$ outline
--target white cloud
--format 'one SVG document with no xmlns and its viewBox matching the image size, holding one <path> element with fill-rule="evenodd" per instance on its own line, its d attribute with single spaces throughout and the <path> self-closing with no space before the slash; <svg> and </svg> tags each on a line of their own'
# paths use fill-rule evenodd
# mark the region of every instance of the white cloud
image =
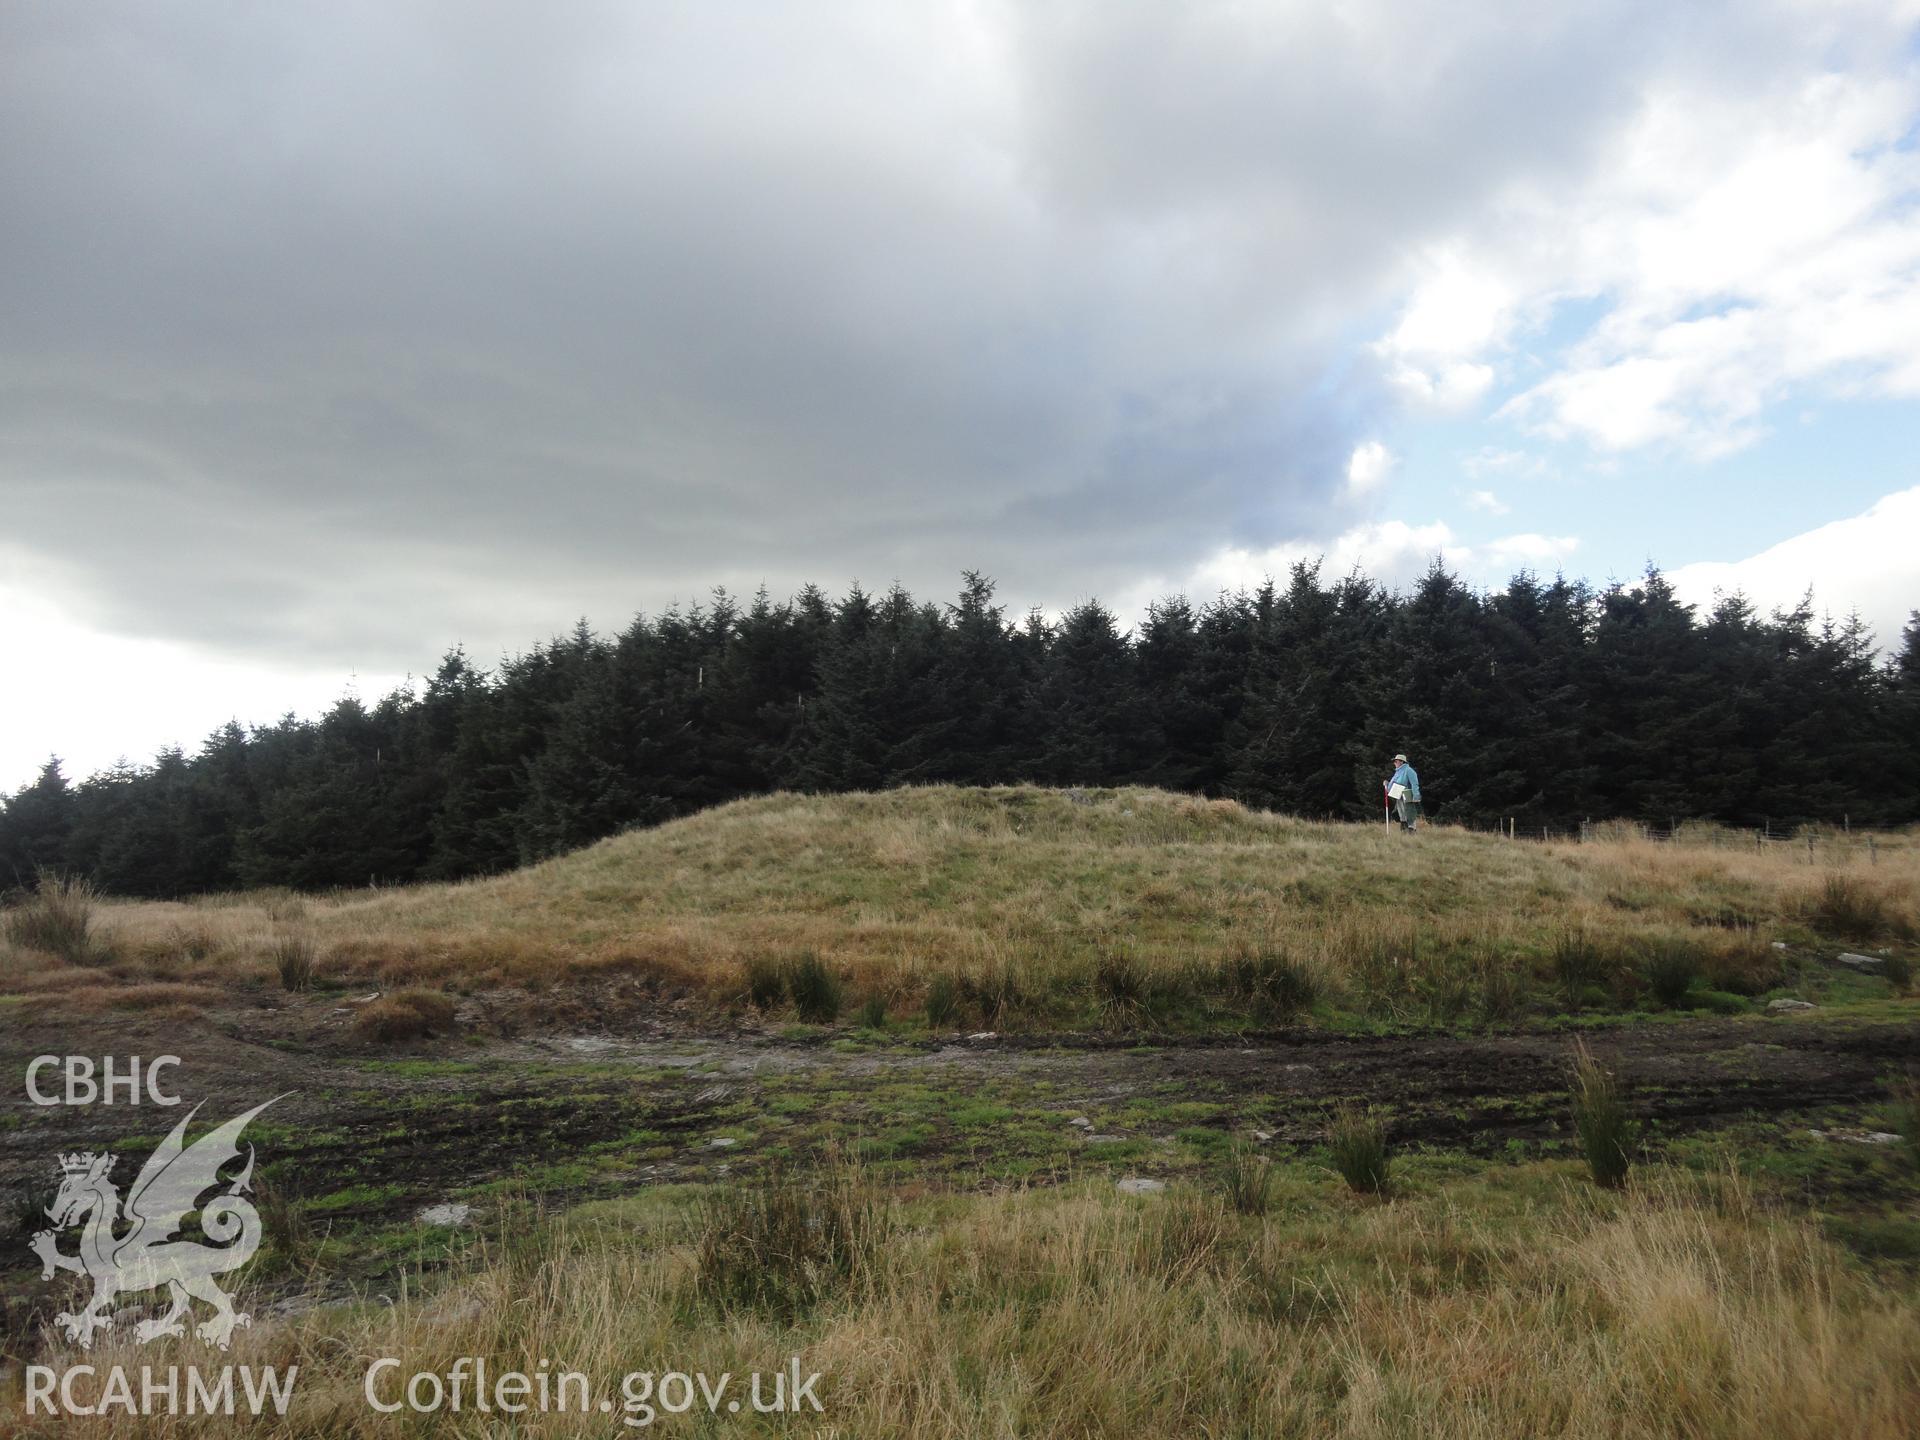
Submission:
<svg viewBox="0 0 1920 1440">
<path fill-rule="evenodd" d="M 1811 586 L 1817 611 L 1840 617 L 1856 608 L 1874 629 L 1884 650 L 1896 648 L 1911 610 L 1920 607 L 1920 563 L 1913 538 L 1920 533 L 1920 485 L 1884 497 L 1861 515 L 1833 522 L 1785 540 L 1753 556 L 1733 562 L 1695 562 L 1669 572 L 1668 577 L 1684 600 L 1710 608 L 1716 593 L 1743 592 L 1763 611 L 1796 605 Z"/>
<path fill-rule="evenodd" d="M 1469 492 L 1467 500 L 1468 507 L 1497 516 L 1509 513 L 1511 508 L 1492 491 L 1483 489 Z"/>
<path fill-rule="evenodd" d="M 1394 457 L 1384 444 L 1376 440 L 1368 440 L 1356 446 L 1349 459 L 1346 475 L 1346 492 L 1351 496 L 1360 496 L 1373 493 L 1381 486 L 1394 465 Z"/>
<path fill-rule="evenodd" d="M 1459 458 L 1460 468 L 1470 477 L 1480 479 L 1495 476 L 1517 479 L 1533 480 L 1555 477 L 1559 472 L 1546 458 L 1529 451 L 1489 445 Z"/>
<path fill-rule="evenodd" d="M 1907 51 L 1909 14 L 1864 5 L 1849 12 L 1755 10 L 1761 24 L 1800 38 L 1765 60 L 1750 52 L 1723 70 L 1678 62 L 1643 83 L 1632 121 L 1598 141 L 1586 166 L 1515 180 L 1452 238 L 1432 242 L 1408 265 L 1407 300 L 1375 347 L 1389 387 L 1421 406 L 1475 399 L 1499 372 L 1525 386 L 1496 413 L 1554 439 L 1581 439 L 1604 453 L 1664 445 L 1706 460 L 1751 443 L 1766 432 L 1769 407 L 1805 392 L 1902 398 L 1920 396 L 1920 156 L 1907 141 L 1920 117 L 1920 86 Z M 1525 367 L 1512 362 L 1522 340 L 1536 352 Z M 1487 377 L 1448 385 L 1476 365 Z"/>
<path fill-rule="evenodd" d="M 1456 254 L 1446 250 L 1424 261 L 1425 272 L 1392 331 L 1373 345 L 1389 384 L 1411 406 L 1450 413 L 1466 408 L 1489 390 L 1496 376 L 1492 367 L 1473 358 L 1502 341 L 1511 323 L 1515 296 L 1509 287 L 1493 277 L 1467 268 Z"/>
<path fill-rule="evenodd" d="M 33 779 L 49 755 L 59 755 L 69 780 L 78 780 L 123 758 L 144 765 L 164 746 L 179 745 L 191 755 L 209 734 L 235 717 L 244 725 L 271 723 L 288 711 L 308 716 L 320 714 L 351 689 L 370 703 L 402 681 L 398 675 L 333 672 L 214 657 L 182 643 L 99 633 L 35 592 L 0 582 L 0 612 L 8 616 L 4 662 L 13 693 L 34 696 L 32 705 L 0 705 L 0 791 L 13 792 Z"/>
<path fill-rule="evenodd" d="M 1357 525 L 1325 542 L 1298 540 L 1261 550 L 1238 547 L 1223 548 L 1194 571 L 1184 585 L 1170 587 L 1192 596 L 1210 596 L 1220 591 L 1255 587 L 1269 576 L 1282 577 L 1294 563 L 1321 561 L 1323 576 L 1341 576 L 1356 570 L 1391 588 L 1404 588 L 1416 581 L 1436 558 L 1472 583 L 1500 585 L 1521 568 L 1540 571 L 1555 567 L 1578 549 L 1577 537 L 1521 533 L 1478 543 L 1463 542 L 1443 520 L 1418 525 L 1394 520 Z"/>
<path fill-rule="evenodd" d="M 1472 552 L 1472 561 L 1487 578 L 1503 578 L 1523 568 L 1539 572 L 1551 567 L 1557 568 L 1577 550 L 1580 542 L 1574 536 L 1550 536 L 1530 532 L 1503 537 L 1477 547 Z"/>
</svg>

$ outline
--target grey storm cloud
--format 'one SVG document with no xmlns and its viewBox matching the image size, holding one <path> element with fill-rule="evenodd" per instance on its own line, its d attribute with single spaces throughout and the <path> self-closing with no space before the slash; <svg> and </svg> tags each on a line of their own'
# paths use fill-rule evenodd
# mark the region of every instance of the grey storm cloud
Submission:
<svg viewBox="0 0 1920 1440">
<path fill-rule="evenodd" d="M 1699 26 L 1653 6 L 1430 7 L 1187 5 L 312 4 L 161 6 L 89 2 L 0 9 L 0 564 L 103 628 L 297 660 L 415 669 L 453 639 L 517 647 L 585 612 L 601 623 L 727 586 L 902 582 L 944 595 L 963 566 L 989 570 L 1012 601 L 1053 605 L 1187 569 L 1221 544 L 1261 546 L 1338 525 L 1346 457 L 1389 402 L 1360 345 L 1386 322 L 1401 266 L 1505 183 L 1580 167 L 1659 64 L 1768 64 L 1763 19 L 1690 41 Z"/>
</svg>

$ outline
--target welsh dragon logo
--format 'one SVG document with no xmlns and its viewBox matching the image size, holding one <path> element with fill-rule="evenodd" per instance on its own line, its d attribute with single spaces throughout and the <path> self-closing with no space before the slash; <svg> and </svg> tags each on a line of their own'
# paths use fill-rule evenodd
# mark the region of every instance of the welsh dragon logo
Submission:
<svg viewBox="0 0 1920 1440">
<path fill-rule="evenodd" d="M 182 1119 L 146 1161 L 124 1201 L 111 1177 L 117 1156 L 89 1152 L 60 1155 L 61 1186 L 45 1212 L 53 1227 L 36 1233 L 28 1243 L 43 1262 L 43 1279 L 63 1270 L 91 1275 L 96 1289 L 89 1304 L 77 1313 L 63 1312 L 54 1317 L 70 1340 L 88 1349 L 97 1331 L 113 1327 L 113 1302 L 125 1295 L 167 1287 L 173 1304 L 167 1314 L 141 1322 L 134 1333 L 142 1344 L 164 1335 L 181 1337 L 195 1298 L 214 1306 L 215 1314 L 195 1327 L 199 1338 L 226 1350 L 234 1328 L 251 1323 L 212 1279 L 246 1265 L 258 1248 L 262 1229 L 258 1212 L 246 1198 L 255 1160 L 249 1144 L 242 1172 L 202 1206 L 198 1203 L 205 1192 L 223 1184 L 218 1172 L 241 1154 L 239 1138 L 244 1127 L 275 1100 L 270 1100 L 238 1116 L 187 1146 L 183 1137 L 199 1106 Z M 84 1222 L 77 1255 L 66 1255 L 56 1247 L 60 1232 Z M 177 1237 L 197 1207 L 201 1231 L 212 1244 Z"/>
</svg>

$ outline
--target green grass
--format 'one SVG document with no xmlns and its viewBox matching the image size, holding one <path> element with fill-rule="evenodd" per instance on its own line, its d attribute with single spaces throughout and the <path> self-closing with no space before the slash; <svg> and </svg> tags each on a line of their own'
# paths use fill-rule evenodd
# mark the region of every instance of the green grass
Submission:
<svg viewBox="0 0 1920 1440">
<path fill-rule="evenodd" d="M 1381 1195 L 1389 1188 L 1391 1163 L 1383 1120 L 1373 1112 L 1344 1104 L 1335 1111 L 1327 1136 L 1327 1147 L 1332 1167 L 1354 1192 Z"/>
<path fill-rule="evenodd" d="M 327 1194 L 309 1198 L 302 1202 L 305 1210 L 309 1215 L 327 1215 L 346 1210 L 381 1208 L 400 1198 L 405 1192 L 405 1187 L 399 1184 L 353 1184 Z"/>
<path fill-rule="evenodd" d="M 1571 1102 L 1575 1129 L 1593 1181 L 1602 1188 L 1617 1188 L 1624 1184 L 1632 1163 L 1632 1154 L 1638 1140 L 1638 1128 L 1631 1119 L 1616 1079 L 1582 1045 L 1577 1050 L 1571 1089 Z"/>
</svg>

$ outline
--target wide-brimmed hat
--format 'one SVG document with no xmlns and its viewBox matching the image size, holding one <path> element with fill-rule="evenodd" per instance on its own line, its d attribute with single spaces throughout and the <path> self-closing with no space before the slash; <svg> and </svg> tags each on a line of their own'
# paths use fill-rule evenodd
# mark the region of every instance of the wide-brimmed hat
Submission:
<svg viewBox="0 0 1920 1440">
<path fill-rule="evenodd" d="M 1407 756 L 1403 753 L 1396 753 L 1393 759 L 1397 762 L 1404 762 L 1407 760 Z"/>
</svg>

